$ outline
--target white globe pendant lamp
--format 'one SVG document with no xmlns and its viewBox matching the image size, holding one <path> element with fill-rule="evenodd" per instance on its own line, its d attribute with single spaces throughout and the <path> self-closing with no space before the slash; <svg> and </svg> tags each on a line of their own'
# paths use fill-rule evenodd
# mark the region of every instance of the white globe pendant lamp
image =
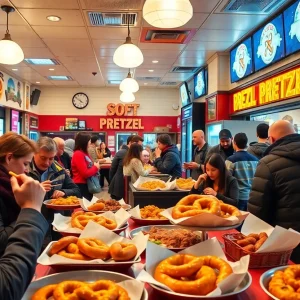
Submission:
<svg viewBox="0 0 300 300">
<path fill-rule="evenodd" d="M 121 93 L 120 97 L 120 101 L 124 103 L 128 103 L 133 102 L 135 101 L 135 97 L 133 93 L 126 91 L 122 93 Z"/>
<path fill-rule="evenodd" d="M 129 69 L 129 71 L 127 77 L 121 82 L 120 87 L 119 87 L 122 92 L 129 92 L 134 93 L 138 91 L 139 90 L 139 86 L 137 81 L 134 78 L 133 79 Z"/>
<path fill-rule="evenodd" d="M 128 35 L 124 44 L 118 47 L 114 53 L 113 58 L 114 63 L 120 67 L 125 68 L 135 68 L 139 66 L 143 63 L 144 60 L 143 55 L 141 51 L 137 46 L 133 44 L 130 36 L 130 32 L 129 23 L 128 24 Z"/>
<path fill-rule="evenodd" d="M 143 18 L 151 25 L 155 27 L 162 28 L 173 28 L 180 27 L 184 25 L 192 18 L 193 14 L 193 8 L 189 0 L 146 0 L 143 9 Z"/>
<path fill-rule="evenodd" d="M 8 6 L 1 6 L 1 9 L 7 13 L 7 27 L 6 32 L 4 37 L 0 42 L 0 62 L 1 64 L 5 64 L 12 65 L 17 64 L 24 60 L 24 54 L 20 46 L 12 40 L 8 29 L 8 14 L 15 11 L 14 7 Z"/>
</svg>

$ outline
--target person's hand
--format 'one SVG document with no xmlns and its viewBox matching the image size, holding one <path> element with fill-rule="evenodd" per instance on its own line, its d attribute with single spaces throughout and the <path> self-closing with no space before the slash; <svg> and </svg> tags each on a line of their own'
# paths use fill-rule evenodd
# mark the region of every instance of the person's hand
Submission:
<svg viewBox="0 0 300 300">
<path fill-rule="evenodd" d="M 20 186 L 18 181 L 15 177 L 11 177 L 11 184 L 15 199 L 17 203 L 21 209 L 26 208 L 31 208 L 36 210 L 40 212 L 44 197 L 46 192 L 42 185 L 37 181 L 29 177 L 24 174 L 22 174 L 17 178 L 23 182 Z"/>
<path fill-rule="evenodd" d="M 48 192 L 50 191 L 52 187 L 51 186 L 51 181 L 50 180 L 46 180 L 46 181 L 40 183 L 47 193 Z"/>
<path fill-rule="evenodd" d="M 94 162 L 94 166 L 96 166 L 99 171 L 100 167 L 100 163 L 99 160 L 96 162 Z"/>
<path fill-rule="evenodd" d="M 69 169 L 64 169 L 66 173 L 70 178 L 71 174 Z"/>
<path fill-rule="evenodd" d="M 62 197 L 66 196 L 65 195 L 65 193 L 59 190 L 55 190 L 53 193 L 52 197 L 50 198 L 55 199 Z"/>
<path fill-rule="evenodd" d="M 155 152 L 155 157 L 157 158 L 161 156 L 161 150 L 157 147 L 154 152 Z"/>
<path fill-rule="evenodd" d="M 199 168 L 199 164 L 195 162 L 189 162 L 188 165 L 189 169 L 198 169 Z"/>
<path fill-rule="evenodd" d="M 200 183 L 207 180 L 208 175 L 205 173 L 203 174 L 202 174 L 198 177 L 197 182 Z"/>
<path fill-rule="evenodd" d="M 189 168 L 189 163 L 185 162 L 183 164 L 183 168 L 187 170 L 191 168 Z"/>
<path fill-rule="evenodd" d="M 204 194 L 209 195 L 216 196 L 217 194 L 218 193 L 211 188 L 209 187 L 207 188 L 206 188 L 203 190 Z"/>
</svg>

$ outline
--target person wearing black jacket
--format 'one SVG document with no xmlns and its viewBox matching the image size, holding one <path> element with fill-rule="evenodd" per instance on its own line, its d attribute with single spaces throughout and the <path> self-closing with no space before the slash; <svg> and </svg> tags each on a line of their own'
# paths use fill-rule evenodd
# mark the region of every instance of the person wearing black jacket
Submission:
<svg viewBox="0 0 300 300">
<path fill-rule="evenodd" d="M 269 130 L 269 141 L 271 144 L 266 151 L 264 156 L 260 161 L 257 167 L 248 204 L 248 211 L 273 226 L 278 225 L 287 229 L 290 228 L 300 232 L 300 147 L 300 135 L 295 133 L 293 125 L 287 121 L 281 120 L 272 124 Z M 291 258 L 295 263 L 300 263 L 300 247 L 298 246 L 293 252 Z"/>
<path fill-rule="evenodd" d="M 0 259 L 0 299 L 5 300 L 20 300 L 25 292 L 33 277 L 35 271 L 37 258 L 40 252 L 42 243 L 46 232 L 48 228 L 48 224 L 40 212 L 42 203 L 45 193 L 44 189 L 39 182 L 32 179 L 23 174 L 18 176 L 18 180 L 14 177 L 11 178 L 11 184 L 15 199 L 20 208 L 20 213 L 17 219 L 14 227 L 14 231 L 10 236 L 3 255 Z"/>
<path fill-rule="evenodd" d="M 213 154 L 205 160 L 204 169 L 205 173 L 199 176 L 193 187 L 190 192 L 190 194 L 202 194 L 215 196 L 217 198 L 227 204 L 229 204 L 237 207 L 238 201 L 239 192 L 238 183 L 235 177 L 231 176 L 226 167 L 224 160 L 220 154 Z"/>
<path fill-rule="evenodd" d="M 101 142 L 99 148 L 97 148 L 97 153 L 100 159 L 109 158 L 111 157 L 111 151 L 107 148 L 105 143 L 103 142 Z M 108 186 L 110 182 L 109 175 L 109 169 L 101 169 L 100 167 L 100 185 L 102 189 L 104 186 L 104 179 L 106 178 L 108 184 Z"/>
</svg>

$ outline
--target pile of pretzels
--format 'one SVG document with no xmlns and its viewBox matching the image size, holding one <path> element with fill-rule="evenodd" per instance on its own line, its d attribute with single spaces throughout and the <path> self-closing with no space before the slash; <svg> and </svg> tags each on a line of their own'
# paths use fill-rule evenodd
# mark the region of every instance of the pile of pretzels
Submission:
<svg viewBox="0 0 300 300">
<path fill-rule="evenodd" d="M 252 233 L 248 235 L 243 238 L 236 240 L 236 244 L 238 244 L 244 250 L 251 252 L 256 252 L 264 243 L 267 239 L 268 237 L 267 233 L 263 232 L 262 232 L 258 234 Z"/>
</svg>

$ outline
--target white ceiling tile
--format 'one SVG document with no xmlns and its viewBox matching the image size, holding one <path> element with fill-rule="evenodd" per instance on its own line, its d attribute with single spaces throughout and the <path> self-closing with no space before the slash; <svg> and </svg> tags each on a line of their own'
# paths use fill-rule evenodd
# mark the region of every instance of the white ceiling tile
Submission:
<svg viewBox="0 0 300 300">
<path fill-rule="evenodd" d="M 125 42 L 127 35 L 128 35 L 127 28 L 117 27 L 118 28 L 108 27 L 89 27 L 89 29 L 92 39 L 96 39 L 115 40 L 122 40 Z M 136 40 L 139 39 L 140 33 L 140 28 L 130 28 L 130 34 L 131 38 Z"/>
<path fill-rule="evenodd" d="M 50 52 L 48 48 L 25 48 L 21 49 L 23 50 L 25 57 L 26 58 L 55 58 L 55 56 Z"/>
<path fill-rule="evenodd" d="M 164 43 L 155 43 L 139 42 L 138 47 L 142 50 L 183 50 L 186 46 L 186 44 L 182 44 Z"/>
<path fill-rule="evenodd" d="M 93 42 L 93 44 L 95 48 L 104 49 L 116 49 L 123 44 L 124 44 L 125 40 L 102 40 L 94 39 Z M 136 40 L 132 40 L 132 43 L 136 45 L 137 45 L 138 41 Z"/>
<path fill-rule="evenodd" d="M 86 57 L 81 57 L 63 56 L 57 56 L 57 59 L 63 64 L 75 65 L 78 64 L 91 64 L 96 63 L 96 60 L 94 56 Z"/>
<path fill-rule="evenodd" d="M 20 12 L 30 24 L 31 25 L 38 25 L 51 26 L 55 27 L 56 26 L 60 27 L 65 26 L 84 26 L 84 22 L 83 21 L 82 16 L 79 10 L 72 10 L 52 9 L 19 9 Z M 50 15 L 53 15 L 61 17 L 61 20 L 58 22 L 53 22 L 49 21 L 46 17 Z"/>
<path fill-rule="evenodd" d="M 36 38 L 38 37 L 30 27 L 26 25 L 22 26 L 18 25 L 10 25 L 9 28 L 10 33 L 13 40 L 16 38 Z M 6 26 L 2 25 L 0 25 L 0 35 L 1 40 L 3 38 L 6 31 Z"/>
<path fill-rule="evenodd" d="M 138 68 L 135 73 L 135 77 L 160 77 L 165 75 L 171 69 L 162 69 L 164 70 L 158 69 L 154 69 L 154 71 L 150 73 L 148 69 L 140 69 Z"/>
<path fill-rule="evenodd" d="M 9 28 L 10 30 L 10 25 L 23 25 L 27 24 L 25 22 L 18 13 L 18 12 L 15 11 L 15 12 L 9 14 L 9 21 L 8 19 Z M 1 10 L 0 11 L 0 24 L 2 25 L 6 25 L 6 21 L 7 19 L 6 14 L 7 13 Z M 12 6 L 9 3 L 5 5 L 7 5 Z"/>
<path fill-rule="evenodd" d="M 220 0 L 190 0 L 191 4 L 192 4 L 194 13 L 202 12 L 203 13 L 209 13 L 215 8 L 216 8 Z"/>
<path fill-rule="evenodd" d="M 144 63 L 138 68 L 148 69 L 146 70 L 153 69 L 157 70 L 162 69 L 170 69 L 172 67 L 173 63 L 169 64 L 164 64 L 164 61 L 163 60 L 158 63 L 154 64 L 155 63 L 150 64 L 150 63 L 148 64 Z"/>
<path fill-rule="evenodd" d="M 82 5 L 85 9 L 99 9 L 109 11 L 120 11 L 137 10 L 141 10 L 143 6 L 145 0 L 95 0 L 80 0 L 80 1 Z"/>
<path fill-rule="evenodd" d="M 235 42 L 241 38 L 243 36 L 248 33 L 247 31 L 229 30 L 214 30 L 200 29 L 193 38 L 193 41 L 226 41 Z"/>
<path fill-rule="evenodd" d="M 165 81 L 185 81 L 192 77 L 195 74 L 191 73 L 169 73 L 165 75 L 162 80 Z"/>
<path fill-rule="evenodd" d="M 180 56 L 179 59 L 184 58 L 192 58 L 203 59 L 207 59 L 212 56 L 215 52 L 216 51 L 210 51 L 201 50 L 197 51 L 183 51 Z"/>
<path fill-rule="evenodd" d="M 51 83 L 56 86 L 64 86 L 73 87 L 78 86 L 80 85 L 76 82 L 78 81 L 64 81 L 52 80 Z"/>
<path fill-rule="evenodd" d="M 102 49 L 104 48 L 100 49 L 102 48 L 98 49 L 97 48 L 95 49 L 96 51 L 97 56 L 106 57 L 104 56 L 113 57 L 114 53 L 117 50 L 115 49 Z"/>
<path fill-rule="evenodd" d="M 18 8 L 34 8 L 32 9 L 43 8 L 45 9 L 50 8 L 69 9 L 78 9 L 78 5 L 77 0 L 28 0 L 13 0 L 14 5 Z"/>
<path fill-rule="evenodd" d="M 31 65 L 32 69 L 36 70 L 37 72 L 43 76 L 60 75 L 64 75 L 69 76 L 70 74 L 65 67 L 61 65 L 51 66 L 41 66 Z M 55 69 L 52 71 L 48 70 L 50 69 Z"/>
<path fill-rule="evenodd" d="M 13 39 L 22 49 L 25 48 L 45 48 L 46 46 L 41 39 L 35 38 L 31 39 L 21 38 L 15 38 Z"/>
<path fill-rule="evenodd" d="M 56 27 L 50 26 L 32 26 L 35 31 L 42 39 L 46 38 L 55 39 L 61 39 L 59 38 L 67 39 L 76 39 L 74 38 L 83 39 L 87 39 L 88 37 L 87 32 L 85 27 L 70 27 L 64 26 L 66 27 L 62 27 L 54 26 Z"/>
<path fill-rule="evenodd" d="M 167 51 L 159 50 L 143 50 L 142 52 L 145 58 L 146 57 L 151 57 L 153 61 L 154 60 L 156 59 L 159 60 L 159 58 L 177 58 L 179 55 L 181 51 L 179 50 L 175 51 L 171 51 L 165 50 Z"/>
<path fill-rule="evenodd" d="M 64 64 L 64 65 L 68 71 L 69 70 L 72 74 L 80 73 L 78 74 L 84 73 L 93 74 L 91 73 L 95 72 L 99 73 L 99 69 L 96 63 L 92 63 L 90 64 Z"/>
<path fill-rule="evenodd" d="M 194 57 L 192 58 L 179 58 L 179 59 L 175 61 L 174 66 L 194 66 L 199 67 L 205 65 L 206 61 L 203 57 L 203 59 Z"/>
<path fill-rule="evenodd" d="M 5 67 L 6 68 L 10 70 L 13 68 L 25 67 L 29 66 L 24 62 L 26 61 L 24 61 L 20 63 L 12 66 L 13 65 L 0 64 L 0 65 Z"/>
<path fill-rule="evenodd" d="M 233 43 L 231 42 L 214 42 L 196 41 L 191 41 L 187 47 L 186 48 L 187 51 L 209 50 L 214 51 L 224 51 L 230 47 Z"/>
<path fill-rule="evenodd" d="M 159 58 L 158 56 L 154 55 L 151 57 L 152 56 L 146 57 L 144 55 L 144 63 L 147 64 L 152 64 L 153 59 L 154 60 L 158 60 L 160 64 L 163 64 L 168 65 L 173 64 L 176 59 L 177 58 L 165 58 L 167 57 Z"/>
</svg>

